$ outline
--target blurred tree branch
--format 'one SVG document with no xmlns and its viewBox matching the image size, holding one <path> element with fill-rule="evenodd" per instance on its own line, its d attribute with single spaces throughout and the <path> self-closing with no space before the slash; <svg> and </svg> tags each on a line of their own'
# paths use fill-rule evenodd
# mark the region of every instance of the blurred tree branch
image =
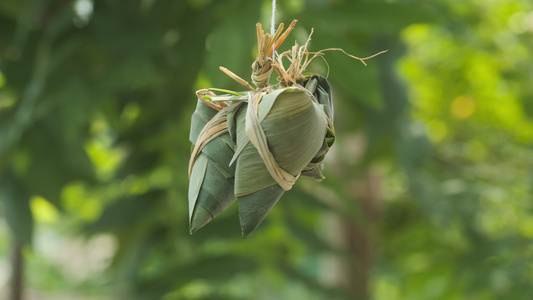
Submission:
<svg viewBox="0 0 533 300">
<path fill-rule="evenodd" d="M 10 288 L 10 300 L 23 300 L 24 282 L 24 261 L 23 257 L 22 246 L 20 242 L 14 237 L 12 238 L 11 261 L 11 265 Z"/>
</svg>

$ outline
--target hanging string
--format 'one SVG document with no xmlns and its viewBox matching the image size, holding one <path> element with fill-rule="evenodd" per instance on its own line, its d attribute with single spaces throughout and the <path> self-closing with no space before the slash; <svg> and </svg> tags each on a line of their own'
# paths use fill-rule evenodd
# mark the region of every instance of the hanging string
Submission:
<svg viewBox="0 0 533 300">
<path fill-rule="evenodd" d="M 276 4 L 276 0 L 272 0 L 272 13 L 271 18 L 270 31 L 271 35 L 274 35 L 275 31 L 275 20 Z"/>
<path fill-rule="evenodd" d="M 270 33 L 273 37 L 275 33 L 275 20 L 276 4 L 276 0 L 272 0 L 272 12 L 271 16 Z M 275 56 L 275 52 L 274 43 L 273 45 L 272 58 L 276 57 Z"/>
</svg>

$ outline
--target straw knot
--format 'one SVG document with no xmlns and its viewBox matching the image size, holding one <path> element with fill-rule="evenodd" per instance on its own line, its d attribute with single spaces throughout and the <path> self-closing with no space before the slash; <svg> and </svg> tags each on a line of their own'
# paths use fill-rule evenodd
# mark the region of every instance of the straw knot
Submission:
<svg viewBox="0 0 533 300">
<path fill-rule="evenodd" d="M 269 85 L 270 76 L 273 71 L 271 67 L 273 61 L 269 58 L 262 60 L 256 59 L 252 65 L 252 73 L 251 78 L 254 85 L 261 89 Z"/>
</svg>

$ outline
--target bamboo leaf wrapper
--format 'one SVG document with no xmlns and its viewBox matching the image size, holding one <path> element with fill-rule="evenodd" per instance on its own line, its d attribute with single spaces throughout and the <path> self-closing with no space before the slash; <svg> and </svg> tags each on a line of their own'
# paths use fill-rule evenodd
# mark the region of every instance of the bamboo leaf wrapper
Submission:
<svg viewBox="0 0 533 300">
<path fill-rule="evenodd" d="M 197 92 L 199 102 L 191 120 L 190 140 L 194 145 L 189 164 L 189 222 L 191 234 L 202 227 L 237 200 L 243 238 L 252 234 L 284 193 L 292 188 L 300 175 L 312 177 L 318 180 L 322 180 L 323 159 L 334 142 L 333 106 L 330 86 L 325 78 L 319 75 L 303 75 L 308 62 L 307 42 L 303 47 L 293 46 L 291 51 L 284 52 L 275 59 L 272 55 L 294 27 L 295 20 L 284 33 L 282 23 L 274 35 L 263 32 L 261 25 L 257 24 L 259 56 L 252 65 L 252 81 L 257 88 L 252 87 L 249 83 L 226 68 L 220 68 L 223 72 L 250 90 L 249 92 L 235 92 L 222 89 L 201 90 Z M 270 85 L 269 78 L 274 69 L 279 75 L 276 88 Z M 288 59 L 291 64 L 288 69 L 283 66 L 283 58 Z M 318 51 L 313 57 L 321 55 Z M 224 93 L 218 95 L 213 92 Z"/>
</svg>

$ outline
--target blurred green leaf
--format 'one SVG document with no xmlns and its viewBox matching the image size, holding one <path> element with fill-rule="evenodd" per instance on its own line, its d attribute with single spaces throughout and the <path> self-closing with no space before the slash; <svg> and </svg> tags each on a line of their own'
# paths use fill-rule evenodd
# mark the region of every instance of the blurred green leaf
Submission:
<svg viewBox="0 0 533 300">
<path fill-rule="evenodd" d="M 143 216 L 148 215 L 160 205 L 164 192 L 163 190 L 151 190 L 151 191 L 141 194 L 128 197 L 112 203 L 104 209 L 102 214 L 98 220 L 86 227 L 86 230 L 92 232 L 114 230 L 130 226 L 132 224 L 143 218 Z"/>
<path fill-rule="evenodd" d="M 29 245 L 34 224 L 27 202 L 34 196 L 59 206 L 59 193 L 65 201 L 57 223 L 36 223 L 35 251 L 26 254 L 26 288 L 42 298 L 88 298 L 149 299 L 416 299 L 530 299 L 533 223 L 531 200 L 533 185 L 532 59 L 531 2 L 520 0 L 353 1 L 279 0 L 275 23 L 300 20 L 279 51 L 288 50 L 296 39 L 301 46 L 314 27 L 309 51 L 338 47 L 361 58 L 386 49 L 390 51 L 367 61 L 368 67 L 338 52 L 326 52 L 335 110 L 336 140 L 325 160 L 326 179 L 319 183 L 300 179 L 251 239 L 241 240 L 236 205 L 193 236 L 188 233 L 187 184 L 190 121 L 196 101 L 194 89 L 214 87 L 240 90 L 236 83 L 217 69 L 221 64 L 248 81 L 256 45 L 255 23 L 261 20 L 268 31 L 272 1 L 153 0 L 115 1 L 0 1 L 0 70 L 3 83 L 0 89 L 0 192 L 2 217 L 17 238 Z M 307 70 L 326 75 L 328 65 L 318 58 Z M 0 233 L 0 254 L 7 254 L 9 237 Z M 87 11 L 87 19 L 80 20 L 80 8 Z M 111 242 L 91 244 L 101 237 Z M 107 207 L 96 222 L 100 207 Z M 358 289 L 349 278 L 357 278 Z"/>
<path fill-rule="evenodd" d="M 333 32 L 343 32 L 350 31 L 361 32 L 367 34 L 387 34 L 397 32 L 409 25 L 415 23 L 433 23 L 441 18 L 436 14 L 436 10 L 433 3 L 420 3 L 416 5 L 399 2 L 371 1 L 353 1 L 345 3 L 347 5 L 334 5 L 328 9 L 318 6 L 315 8 L 311 6 L 309 10 L 302 14 L 300 18 L 302 22 L 308 27 L 314 27 Z"/>
<path fill-rule="evenodd" d="M 84 180 L 90 182 L 94 182 L 94 172 L 90 161 L 82 143 L 85 142 L 75 135 L 73 140 L 69 140 L 68 137 L 61 136 L 62 132 L 61 129 L 64 124 L 57 118 L 50 117 L 35 124 L 27 134 L 22 142 L 24 147 L 31 155 L 28 168 L 25 174 L 26 178 L 25 184 L 31 189 L 32 193 L 41 195 L 56 205 L 60 207 L 60 193 L 63 186 L 68 183 L 75 180 Z"/>
<path fill-rule="evenodd" d="M 205 65 L 208 77 L 214 86 L 211 87 L 231 89 L 236 86 L 233 80 L 219 70 L 219 66 L 223 66 L 242 77 L 246 79 L 251 72 L 251 66 L 254 59 L 252 49 L 257 43 L 256 32 L 255 25 L 258 21 L 261 9 L 261 1 L 244 1 L 240 0 L 233 3 L 227 2 L 226 5 L 220 5 L 217 12 L 217 17 L 219 21 L 213 29 L 206 41 L 208 51 Z M 246 11 L 245 15 L 241 11 Z"/>
<path fill-rule="evenodd" d="M 254 259 L 242 256 L 224 255 L 213 257 L 204 257 L 198 261 L 190 262 L 185 265 L 180 266 L 180 268 L 170 271 L 162 277 L 143 282 L 139 285 L 139 289 L 135 294 L 133 299 L 137 299 L 141 300 L 148 299 L 158 299 L 168 292 L 193 280 L 199 279 L 214 282 L 214 283 L 226 280 L 230 277 L 242 272 L 249 272 L 253 270 L 258 266 Z M 182 271 L 187 269 L 187 273 Z"/>
</svg>

